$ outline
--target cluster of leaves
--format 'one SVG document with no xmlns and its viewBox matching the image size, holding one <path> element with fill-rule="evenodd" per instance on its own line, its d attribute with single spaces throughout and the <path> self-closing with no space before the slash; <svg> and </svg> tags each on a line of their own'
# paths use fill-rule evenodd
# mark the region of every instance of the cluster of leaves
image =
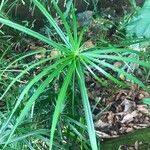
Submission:
<svg viewBox="0 0 150 150">
<path fill-rule="evenodd" d="M 67 98 L 67 91 L 69 91 L 69 87 L 70 85 L 73 92 L 72 104 L 72 108 L 77 107 L 74 103 L 75 99 L 74 98 L 76 91 L 74 87 L 79 88 L 82 100 L 86 121 L 86 127 L 70 118 L 64 121 L 72 122 L 77 125 L 83 128 L 83 131 L 87 131 L 89 136 L 90 142 L 87 142 L 85 138 L 71 125 L 70 125 L 76 134 L 78 134 L 81 139 L 86 141 L 87 145 L 91 145 L 92 150 L 96 150 L 100 148 L 97 143 L 93 120 L 86 85 L 85 79 L 86 73 L 90 74 L 101 83 L 103 84 L 103 82 L 95 72 L 97 71 L 104 75 L 107 78 L 122 86 L 127 86 L 124 82 L 118 79 L 106 70 L 109 69 L 123 75 L 129 80 L 150 92 L 150 90 L 138 79 L 134 76 L 126 72 L 124 69 L 116 67 L 110 63 L 112 59 L 113 60 L 119 61 L 127 63 L 129 62 L 138 64 L 149 69 L 150 67 L 149 63 L 133 58 L 127 57 L 131 54 L 135 54 L 139 56 L 143 56 L 142 52 L 139 52 L 128 48 L 124 48 L 108 47 L 101 49 L 96 47 L 84 50 L 82 46 L 83 35 L 87 28 L 83 28 L 79 33 L 78 30 L 78 26 L 76 17 L 75 13 L 75 9 L 73 5 L 71 6 L 69 23 L 63 13 L 58 6 L 55 0 L 52 0 L 52 3 L 64 25 L 63 30 L 60 27 L 55 20 L 41 3 L 37 0 L 33 0 L 34 3 L 39 9 L 47 19 L 49 23 L 55 30 L 61 40 L 58 42 L 52 39 L 47 38 L 47 37 L 28 28 L 20 25 L 2 17 L 0 19 L 0 23 L 25 33 L 47 44 L 51 47 L 60 52 L 57 55 L 53 56 L 48 55 L 49 57 L 40 60 L 36 62 L 31 63 L 15 77 L 7 87 L 5 91 L 1 95 L 0 99 L 4 99 L 19 79 L 26 75 L 30 71 L 37 68 L 37 67 L 41 67 L 39 73 L 32 77 L 32 78 L 26 85 L 21 92 L 19 96 L 14 97 L 15 101 L 13 108 L 10 112 L 9 116 L 3 117 L 6 118 L 3 124 L 1 124 L 0 134 L 2 135 L 0 138 L 0 144 L 4 145 L 3 149 L 7 149 L 7 146 L 15 142 L 29 137 L 30 135 L 34 138 L 41 139 L 48 144 L 50 150 L 53 148 L 53 145 L 57 146 L 57 142 L 55 140 L 56 128 L 59 121 L 60 115 L 64 109 L 65 101 Z M 35 106 L 40 98 L 40 96 L 44 94 L 47 89 L 59 76 L 63 76 L 63 81 L 60 89 L 59 89 L 58 96 L 55 102 L 54 112 L 51 117 L 52 112 L 50 112 L 50 130 L 44 129 L 40 129 L 33 131 L 26 129 L 26 124 L 25 119 L 30 116 L 30 112 L 33 112 L 33 106 Z M 29 53 L 18 58 L 12 62 L 1 72 L 0 77 L 11 67 L 18 62 L 31 56 L 35 55 L 39 53 L 43 53 L 43 51 L 39 51 L 35 52 Z M 65 133 L 65 129 L 68 127 L 63 127 L 60 135 Z M 26 141 L 26 145 L 31 149 L 31 143 Z M 35 85 L 39 85 L 34 90 L 34 92 L 30 92 Z M 17 119 L 13 120 L 15 114 L 19 114 L 18 115 Z M 20 124 L 24 125 L 25 129 L 20 128 Z M 40 66 L 46 63 L 44 69 Z M 21 135 L 18 139 L 15 135 L 19 134 Z M 46 51 L 48 53 L 54 50 L 51 49 Z M 65 143 L 65 138 L 60 136 Z M 46 138 L 50 136 L 50 140 Z M 16 145 L 17 150 L 18 149 L 18 145 Z M 32 125 L 34 126 L 34 121 Z"/>
</svg>

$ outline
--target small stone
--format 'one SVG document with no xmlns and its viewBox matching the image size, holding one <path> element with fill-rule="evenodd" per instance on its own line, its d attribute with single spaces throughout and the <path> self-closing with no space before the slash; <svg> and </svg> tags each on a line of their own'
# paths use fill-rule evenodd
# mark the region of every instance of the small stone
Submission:
<svg viewBox="0 0 150 150">
<path fill-rule="evenodd" d="M 90 11 L 88 10 L 81 13 L 78 13 L 77 16 L 77 18 L 79 26 L 86 26 L 90 25 L 93 20 L 93 11 Z"/>
</svg>

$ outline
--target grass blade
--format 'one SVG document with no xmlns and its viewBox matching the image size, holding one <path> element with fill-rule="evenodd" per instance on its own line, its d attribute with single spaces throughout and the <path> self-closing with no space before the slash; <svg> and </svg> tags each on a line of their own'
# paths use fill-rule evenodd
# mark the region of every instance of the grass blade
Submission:
<svg viewBox="0 0 150 150">
<path fill-rule="evenodd" d="M 75 69 L 74 63 L 73 61 L 70 67 L 69 66 L 68 72 L 62 86 L 60 91 L 58 97 L 56 104 L 56 106 L 53 117 L 51 129 L 50 138 L 50 148 L 48 149 L 52 150 L 54 135 L 56 127 L 59 117 L 59 116 L 61 112 L 62 106 L 64 102 L 67 90 L 72 77 L 73 73 Z"/>
<path fill-rule="evenodd" d="M 109 53 L 127 53 L 125 52 L 140 54 L 141 52 L 131 49 L 121 49 L 113 47 L 111 48 L 97 49 L 93 49 L 92 51 L 92 48 L 89 52 L 88 50 L 83 52 L 83 54 L 92 54 L 90 55 L 94 54 L 98 54 Z"/>
<path fill-rule="evenodd" d="M 10 27 L 18 30 L 27 34 L 40 40 L 58 49 L 62 51 L 62 52 L 66 52 L 67 50 L 67 49 L 58 43 L 55 43 L 57 42 L 51 40 L 44 36 L 38 33 L 23 26 L 18 24 L 6 19 L 0 18 L 0 23 L 4 24 Z"/>
<path fill-rule="evenodd" d="M 47 129 L 36 129 L 38 130 L 28 131 L 28 133 L 24 133 L 24 134 L 18 137 L 13 138 L 8 144 L 10 143 L 17 142 L 21 140 L 25 139 L 31 136 L 35 136 L 40 134 L 41 135 L 47 135 L 48 132 L 49 134 L 49 130 Z M 7 142 L 0 141 L 0 143 L 1 145 L 6 143 Z"/>
<path fill-rule="evenodd" d="M 116 67 L 115 67 L 112 65 L 106 62 L 102 61 L 92 58 L 90 59 L 93 60 L 93 61 L 98 63 L 115 71 L 119 73 L 120 74 L 121 74 L 125 75 L 128 79 L 137 84 L 141 87 L 149 92 L 150 92 L 150 89 L 145 86 L 142 81 L 141 81 L 132 75 L 129 74 L 122 69 L 120 69 Z"/>
<path fill-rule="evenodd" d="M 9 117 L 6 122 L 2 127 L 0 131 L 0 133 L 6 128 L 13 115 L 17 109 L 24 97 L 28 92 L 33 85 L 37 82 L 44 76 L 49 73 L 50 70 L 55 68 L 63 62 L 63 66 L 67 65 L 68 64 L 70 60 L 67 58 L 63 58 L 65 59 L 62 59 L 58 61 L 54 64 L 50 66 L 45 69 L 35 77 L 31 80 L 22 92 L 19 97 Z M 59 72 L 59 69 L 58 70 Z"/>
<path fill-rule="evenodd" d="M 58 57 L 54 56 L 56 57 L 52 57 L 42 60 L 38 61 L 38 62 L 31 65 L 20 73 L 9 85 L 5 91 L 0 98 L 1 99 L 5 96 L 8 91 L 18 79 L 28 72 L 30 70 L 34 68 L 39 65 L 41 65 L 41 64 L 46 62 L 50 60 L 56 59 Z"/>
<path fill-rule="evenodd" d="M 150 63 L 148 62 L 141 61 L 134 58 L 123 57 L 121 56 L 105 55 L 103 55 L 91 54 L 86 55 L 89 56 L 97 58 L 110 59 L 115 60 L 119 60 L 123 61 L 130 62 L 137 64 L 138 64 L 145 67 L 150 68 Z"/>
<path fill-rule="evenodd" d="M 66 36 L 65 36 L 63 31 L 60 29 L 58 25 L 52 17 L 41 3 L 37 0 L 33 0 L 34 4 L 39 8 L 42 14 L 46 17 L 50 24 L 54 27 L 56 31 L 59 35 L 61 38 L 70 49 L 71 45 L 68 40 Z M 65 23 L 67 22 L 62 22 Z"/>
<path fill-rule="evenodd" d="M 68 63 L 66 64 L 60 65 L 54 72 L 49 75 L 37 89 L 31 97 L 27 102 L 25 106 L 21 112 L 21 113 L 16 121 L 16 122 L 13 128 L 12 129 L 12 130 L 10 134 L 6 143 L 5 144 L 4 148 L 5 148 L 11 139 L 11 138 L 15 131 L 18 126 L 27 114 L 30 109 L 31 109 L 33 102 L 35 102 L 37 98 L 38 98 L 40 94 L 44 92 L 44 90 L 49 84 L 53 79 L 54 77 L 58 76 L 58 75 L 60 72 Z"/>
<path fill-rule="evenodd" d="M 83 103 L 85 114 L 87 125 L 89 136 L 92 149 L 93 150 L 98 150 L 97 145 L 96 136 L 95 132 L 94 125 L 92 117 L 92 114 L 89 102 L 87 91 L 85 84 L 84 74 L 80 63 L 78 63 L 77 66 L 77 72 L 79 85 L 81 93 Z"/>
<path fill-rule="evenodd" d="M 19 55 L 20 57 L 14 61 L 9 64 L 2 72 L 0 75 L 0 79 L 1 77 L 4 73 L 6 71 L 8 71 L 6 70 L 12 66 L 12 65 L 21 60 L 28 57 L 36 54 L 44 52 L 42 51 L 44 50 L 40 51 L 39 51 L 31 53 L 31 52 L 27 54 L 22 56 L 23 55 Z M 46 51 L 51 51 L 49 50 L 48 50 Z"/>
<path fill-rule="evenodd" d="M 107 72 L 103 69 L 88 59 L 84 60 L 87 62 L 91 65 L 101 73 L 106 76 L 106 77 L 114 82 L 119 85 L 126 87 L 127 85 L 124 83 L 120 81 L 114 77 L 109 73 Z"/>
</svg>

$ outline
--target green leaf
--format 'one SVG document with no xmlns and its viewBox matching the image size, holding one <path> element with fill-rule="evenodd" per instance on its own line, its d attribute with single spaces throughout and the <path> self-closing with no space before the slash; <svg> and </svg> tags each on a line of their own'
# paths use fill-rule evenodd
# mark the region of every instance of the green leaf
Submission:
<svg viewBox="0 0 150 150">
<path fill-rule="evenodd" d="M 141 8 L 138 12 L 138 15 L 133 17 L 133 18 L 129 24 L 126 29 L 127 29 L 127 33 L 130 35 L 134 35 L 134 34 L 138 37 L 144 37 L 149 38 L 150 36 L 150 14 L 149 16 L 150 10 L 150 0 L 146 0 L 142 8 L 142 10 Z"/>
<path fill-rule="evenodd" d="M 124 83 L 120 81 L 114 77 L 109 73 L 107 72 L 103 69 L 88 59 L 85 60 L 96 69 L 105 76 L 109 79 L 111 80 L 117 84 L 122 86 L 126 86 L 125 83 Z M 91 59 L 92 59 L 92 58 L 91 57 Z"/>
<path fill-rule="evenodd" d="M 141 87 L 149 92 L 150 92 L 150 89 L 145 86 L 142 81 L 141 81 L 132 75 L 129 74 L 122 69 L 120 69 L 116 67 L 115 67 L 112 65 L 106 62 L 93 58 L 88 58 L 94 61 L 95 62 L 99 63 L 99 64 L 109 68 L 119 73 L 120 74 L 122 74 L 126 76 L 127 78 L 128 79 L 137 84 Z"/>
<path fill-rule="evenodd" d="M 86 50 L 88 51 L 83 51 L 82 54 L 96 54 L 111 53 L 124 53 L 128 52 L 129 53 L 133 53 L 140 54 L 140 52 L 132 49 L 123 48 L 125 49 L 121 48 L 123 49 L 120 48 L 112 47 L 110 48 L 96 49 L 90 49 L 90 51 Z"/>
<path fill-rule="evenodd" d="M 2 11 L 2 7 L 4 6 L 4 0 L 2 0 L 0 4 L 0 11 Z"/>
<path fill-rule="evenodd" d="M 0 78 L 4 73 L 5 72 L 6 72 L 8 68 L 9 68 L 14 64 L 20 61 L 20 60 L 24 60 L 23 59 L 36 54 L 44 52 L 42 51 L 35 51 L 37 52 L 32 52 L 31 54 L 31 52 L 27 54 L 22 56 L 20 55 L 18 56 L 21 56 L 17 59 L 16 59 L 12 62 L 4 69 L 0 75 Z M 50 52 L 50 50 L 47 50 L 47 52 Z"/>
<path fill-rule="evenodd" d="M 60 44 L 55 42 L 56 41 L 51 40 L 44 36 L 38 33 L 23 26 L 18 24 L 6 19 L 0 18 L 0 23 L 4 24 L 10 27 L 18 30 L 25 33 L 38 39 L 56 48 L 57 48 L 63 52 L 69 51 L 67 49 Z"/>
<path fill-rule="evenodd" d="M 42 64 L 50 60 L 56 59 L 58 57 L 54 56 L 56 57 L 52 57 L 41 60 L 36 63 L 34 63 L 21 72 L 17 77 L 13 79 L 11 83 L 9 84 L 7 88 L 4 92 L 0 98 L 1 99 L 5 96 L 8 91 L 13 85 L 16 81 L 29 71 L 37 66 Z M 8 67 L 7 68 L 8 70 Z M 6 72 L 6 69 L 5 70 Z"/>
<path fill-rule="evenodd" d="M 79 49 L 80 48 L 83 37 L 83 36 L 87 29 L 87 27 L 83 27 L 83 28 L 80 32 L 78 40 L 77 48 Z"/>
<path fill-rule="evenodd" d="M 57 11 L 57 13 L 58 13 L 60 17 L 63 22 L 65 28 L 67 32 L 68 37 L 72 45 L 71 44 L 71 48 L 73 48 L 77 45 L 75 45 L 75 41 L 74 40 L 70 29 L 70 25 L 68 23 L 64 13 L 63 13 L 57 4 L 55 0 L 52 0 L 52 2 L 54 6 Z"/>
<path fill-rule="evenodd" d="M 31 136 L 36 136 L 40 134 L 43 135 L 47 135 L 48 132 L 49 134 L 49 130 L 47 129 L 38 129 L 31 131 L 27 131 L 27 133 L 25 133 L 19 136 L 12 139 L 9 143 L 17 142 L 21 140 L 25 139 Z M 0 141 L 0 144 L 4 144 L 7 142 L 3 141 Z M 9 132 L 8 136 L 10 134 Z"/>
<path fill-rule="evenodd" d="M 28 92 L 33 85 L 41 79 L 42 79 L 43 76 L 47 75 L 50 71 L 50 70 L 54 69 L 63 62 L 63 66 L 68 64 L 70 60 L 69 59 L 71 58 L 63 58 L 65 59 L 61 59 L 52 65 L 51 65 L 46 68 L 36 76 L 29 82 L 21 93 L 15 104 L 15 105 L 10 115 L 9 114 L 9 118 L 7 118 L 6 122 L 2 127 L 0 131 L 1 132 L 6 128 L 13 115 L 20 104 L 24 97 Z M 28 68 L 22 72 L 11 82 L 10 86 L 6 89 L 4 93 L 6 93 L 15 82 L 22 74 L 26 72 L 27 69 L 30 69 L 34 67 L 30 67 Z M 31 65 L 32 66 L 35 64 Z M 59 73 L 59 68 L 58 71 Z"/>
<path fill-rule="evenodd" d="M 60 28 L 53 18 L 48 12 L 43 5 L 39 2 L 37 1 L 39 0 L 33 0 L 34 4 L 38 7 L 43 14 L 44 16 L 45 14 L 45 16 L 49 22 L 55 29 L 57 33 L 58 33 L 61 38 L 70 49 L 71 45 L 68 40 L 64 33 Z"/>
<path fill-rule="evenodd" d="M 93 150 L 98 150 L 97 145 L 96 136 L 94 126 L 92 115 L 92 114 L 89 101 L 87 91 L 85 84 L 85 82 L 83 70 L 80 63 L 78 61 L 77 68 L 77 72 L 79 85 L 82 98 L 82 100 L 84 108 L 87 125 L 88 131 L 89 136 L 92 149 Z"/>
<path fill-rule="evenodd" d="M 99 83 L 104 86 L 107 86 L 106 82 L 105 84 L 104 81 L 101 80 L 92 70 L 89 66 L 90 65 L 86 64 L 89 63 L 91 66 L 90 61 L 89 59 L 88 61 L 87 57 L 85 60 L 85 57 L 83 61 L 82 59 L 83 66 L 84 65 L 87 69 Z M 87 63 L 86 63 L 86 62 L 87 62 Z"/>
<path fill-rule="evenodd" d="M 69 84 L 71 80 L 71 78 L 75 69 L 74 62 L 72 62 L 72 63 L 67 72 L 68 72 L 66 75 L 66 77 L 64 81 L 58 96 L 58 99 L 57 99 L 54 113 L 52 123 L 50 137 L 50 150 L 52 150 L 53 144 L 53 140 L 56 127 L 59 117 L 60 114 L 62 110 L 62 107 L 64 103 L 66 94 Z"/>
<path fill-rule="evenodd" d="M 73 22 L 71 23 L 73 23 L 73 27 L 74 39 L 76 48 L 79 48 L 77 46 L 78 42 L 77 44 L 78 40 L 78 33 L 77 29 L 78 29 L 77 21 L 75 13 L 75 9 L 72 5 L 71 12 L 72 10 L 72 18 Z"/>
<path fill-rule="evenodd" d="M 69 123 L 67 124 L 70 126 L 71 130 L 73 130 L 75 134 L 77 134 L 80 139 L 80 140 L 84 140 L 86 143 L 87 141 L 80 131 L 79 131 L 75 128 L 76 127 Z"/>
<path fill-rule="evenodd" d="M 124 63 L 124 61 L 128 62 L 132 62 L 133 63 L 138 64 L 145 67 L 150 68 L 150 62 L 146 62 L 138 60 L 134 58 L 125 57 L 119 56 L 109 55 L 105 55 L 91 54 L 87 54 L 87 56 L 95 57 L 96 58 L 100 58 L 98 59 L 102 58 L 105 59 L 109 59 L 123 61 Z"/>
<path fill-rule="evenodd" d="M 44 90 L 49 84 L 53 79 L 54 77 L 58 76 L 58 75 L 60 72 L 68 63 L 67 64 L 63 64 L 59 66 L 56 70 L 49 75 L 37 89 L 31 97 L 27 102 L 25 106 L 21 112 L 21 113 L 16 121 L 15 125 L 13 127 L 6 143 L 4 147 L 5 148 L 11 139 L 11 138 L 15 131 L 18 126 L 24 118 L 28 113 L 28 112 L 31 108 L 34 101 L 35 102 L 37 98 L 38 98 L 40 94 L 44 92 Z"/>
</svg>

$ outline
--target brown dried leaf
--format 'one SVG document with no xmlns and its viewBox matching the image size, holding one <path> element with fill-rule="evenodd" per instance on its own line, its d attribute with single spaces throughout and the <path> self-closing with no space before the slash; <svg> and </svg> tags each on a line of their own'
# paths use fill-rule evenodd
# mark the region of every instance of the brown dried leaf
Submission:
<svg viewBox="0 0 150 150">
<path fill-rule="evenodd" d="M 56 49 L 53 49 L 50 54 L 51 57 L 58 56 L 62 53 Z"/>
<path fill-rule="evenodd" d="M 148 107 L 145 105 L 137 105 L 137 110 L 145 114 L 148 114 L 149 112 Z"/>
<path fill-rule="evenodd" d="M 123 118 L 121 122 L 122 123 L 128 123 L 134 120 L 135 117 L 138 116 L 138 111 L 136 110 L 132 112 L 133 113 L 128 114 L 125 116 Z"/>
<path fill-rule="evenodd" d="M 109 124 L 102 121 L 103 120 L 99 120 L 95 123 L 95 127 L 99 127 L 103 128 L 104 127 L 108 127 L 109 125 Z"/>
</svg>

